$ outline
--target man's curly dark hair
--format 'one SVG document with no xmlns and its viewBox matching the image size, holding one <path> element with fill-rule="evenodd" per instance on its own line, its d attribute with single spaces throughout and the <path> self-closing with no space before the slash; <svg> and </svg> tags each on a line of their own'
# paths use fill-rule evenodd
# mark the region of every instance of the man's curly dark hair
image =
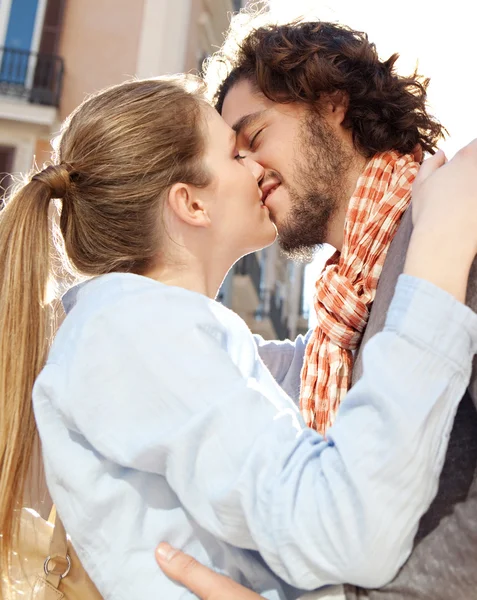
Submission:
<svg viewBox="0 0 477 600">
<path fill-rule="evenodd" d="M 320 99 L 341 94 L 348 104 L 347 113 L 343 125 L 351 130 L 355 146 L 364 156 L 370 157 L 376 153 L 394 149 L 404 154 L 411 153 L 418 143 L 424 152 L 434 153 L 439 139 L 445 136 L 446 130 L 427 110 L 426 102 L 429 80 L 415 73 L 408 77 L 399 76 L 394 69 L 399 54 L 393 54 L 386 62 L 379 59 L 375 45 L 368 40 L 367 34 L 341 25 L 325 22 L 295 22 L 284 25 L 265 25 L 252 30 L 240 43 L 233 60 L 228 60 L 227 75 L 215 94 L 214 102 L 218 111 L 222 112 L 223 102 L 229 90 L 238 82 L 245 79 L 271 100 L 279 103 L 302 102 L 318 107 Z M 218 62 L 222 59 L 216 56 L 209 66 Z"/>
</svg>

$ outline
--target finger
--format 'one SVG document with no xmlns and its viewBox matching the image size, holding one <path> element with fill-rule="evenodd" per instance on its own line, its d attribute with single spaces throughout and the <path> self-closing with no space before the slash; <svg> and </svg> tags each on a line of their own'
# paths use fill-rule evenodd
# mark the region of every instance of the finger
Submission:
<svg viewBox="0 0 477 600">
<path fill-rule="evenodd" d="M 457 152 L 456 157 L 473 160 L 472 161 L 475 163 L 477 159 L 477 137 Z"/>
<path fill-rule="evenodd" d="M 156 551 L 156 559 L 163 572 L 170 578 L 186 587 L 202 600 L 258 600 L 260 596 L 237 584 L 228 578 L 217 573 L 201 564 L 191 557 L 165 543 L 161 543 Z"/>
<path fill-rule="evenodd" d="M 447 159 L 444 152 L 440 149 L 436 154 L 430 157 L 423 162 L 419 170 L 418 176 L 416 178 L 416 183 L 421 183 L 427 179 L 430 175 L 447 162 Z"/>
<path fill-rule="evenodd" d="M 216 583 L 215 573 L 209 570 L 191 557 L 165 543 L 161 543 L 156 550 L 156 559 L 163 572 L 169 577 L 175 581 L 182 584 L 203 600 L 209 600 L 215 582 Z"/>
</svg>

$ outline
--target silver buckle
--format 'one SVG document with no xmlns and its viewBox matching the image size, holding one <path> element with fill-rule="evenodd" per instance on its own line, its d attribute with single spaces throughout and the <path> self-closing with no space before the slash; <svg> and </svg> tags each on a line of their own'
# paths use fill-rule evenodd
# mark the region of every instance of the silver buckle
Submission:
<svg viewBox="0 0 477 600">
<path fill-rule="evenodd" d="M 69 554 L 66 555 L 67 567 L 63 574 L 59 575 L 60 579 L 61 580 L 66 577 L 69 573 L 71 568 L 71 560 Z M 46 559 L 44 563 L 44 571 L 46 576 L 48 576 L 53 573 L 55 575 L 54 571 L 50 571 L 49 568 L 49 563 L 52 558 L 53 558 L 50 554 Z"/>
</svg>

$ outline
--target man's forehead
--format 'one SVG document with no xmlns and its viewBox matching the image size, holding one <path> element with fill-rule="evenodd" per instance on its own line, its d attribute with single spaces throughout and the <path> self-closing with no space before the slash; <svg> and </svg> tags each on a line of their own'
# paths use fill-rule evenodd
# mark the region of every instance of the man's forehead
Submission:
<svg viewBox="0 0 477 600">
<path fill-rule="evenodd" d="M 262 112 L 270 108 L 273 103 L 264 96 L 256 91 L 248 81 L 243 80 L 234 85 L 227 94 L 224 100 L 222 110 L 222 116 L 229 126 L 231 126 L 236 131 L 241 124 L 243 127 L 243 120 L 257 113 Z"/>
</svg>

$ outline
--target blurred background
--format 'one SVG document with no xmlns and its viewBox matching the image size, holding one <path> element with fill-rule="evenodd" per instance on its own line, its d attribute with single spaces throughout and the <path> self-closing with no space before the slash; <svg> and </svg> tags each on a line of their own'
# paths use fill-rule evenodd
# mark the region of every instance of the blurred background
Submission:
<svg viewBox="0 0 477 600">
<path fill-rule="evenodd" d="M 2 188 L 9 188 L 15 176 L 29 171 L 35 162 L 40 166 L 49 160 L 51 139 L 59 129 L 62 120 L 90 93 L 134 76 L 145 77 L 178 72 L 200 72 L 203 60 L 220 47 L 231 15 L 247 3 L 239 0 L 0 0 L 0 175 Z M 335 0 L 331 2 L 316 0 L 269 0 L 269 9 L 279 21 L 301 16 L 339 22 L 367 32 L 384 59 L 397 50 L 402 55 L 397 69 L 404 74 L 413 71 L 418 60 L 420 72 L 432 78 L 429 97 L 433 111 L 450 131 L 450 137 L 444 145 L 448 155 L 477 135 L 475 112 L 477 89 L 475 70 L 476 47 L 475 42 L 476 4 L 465 0 L 442 3 L 404 0 L 396 4 L 384 4 L 375 0 Z M 320 250 L 311 265 L 295 264 L 285 259 L 275 246 L 242 259 L 228 276 L 221 289 L 219 300 L 240 314 L 254 331 L 268 338 L 287 338 L 305 332 L 313 319 L 312 299 L 314 282 L 331 250 L 326 247 Z"/>
</svg>

